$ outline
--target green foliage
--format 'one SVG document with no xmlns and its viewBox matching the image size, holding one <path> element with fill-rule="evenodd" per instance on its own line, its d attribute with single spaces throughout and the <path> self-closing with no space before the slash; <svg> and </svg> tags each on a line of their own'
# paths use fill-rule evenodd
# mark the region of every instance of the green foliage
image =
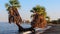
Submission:
<svg viewBox="0 0 60 34">
<path fill-rule="evenodd" d="M 6 2 L 5 6 L 7 10 L 9 9 L 7 8 L 11 6 L 7 3 Z"/>
<path fill-rule="evenodd" d="M 44 16 L 45 17 L 46 17 L 46 13 L 47 14 L 44 7 L 42 6 L 37 5 L 35 8 L 34 6 L 30 12 L 36 13 L 37 12 L 39 14 L 43 14 Z"/>
<path fill-rule="evenodd" d="M 13 7 L 20 8 L 21 7 L 18 0 L 9 0 L 9 3 L 6 3 L 5 6 L 8 10 L 8 7 L 15 6 Z"/>
<path fill-rule="evenodd" d="M 19 8 L 20 6 L 19 2 L 17 1 L 19 0 L 10 0 L 9 2 L 11 5 Z"/>
</svg>

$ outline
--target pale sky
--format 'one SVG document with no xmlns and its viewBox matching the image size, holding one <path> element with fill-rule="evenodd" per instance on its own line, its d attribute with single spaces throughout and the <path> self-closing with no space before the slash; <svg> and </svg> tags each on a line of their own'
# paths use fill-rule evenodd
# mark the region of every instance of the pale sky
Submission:
<svg viewBox="0 0 60 34">
<path fill-rule="evenodd" d="M 21 7 L 19 10 L 20 16 L 21 14 L 22 19 L 32 19 L 30 17 L 31 13 L 30 10 L 37 5 L 44 6 L 46 9 L 47 15 L 50 16 L 51 20 L 60 18 L 60 14 L 59 16 L 60 12 L 60 0 L 19 0 Z M 8 3 L 10 1 L 8 0 L 0 0 L 0 22 L 7 22 L 8 20 L 8 12 L 7 12 L 5 7 L 5 3 Z"/>
</svg>

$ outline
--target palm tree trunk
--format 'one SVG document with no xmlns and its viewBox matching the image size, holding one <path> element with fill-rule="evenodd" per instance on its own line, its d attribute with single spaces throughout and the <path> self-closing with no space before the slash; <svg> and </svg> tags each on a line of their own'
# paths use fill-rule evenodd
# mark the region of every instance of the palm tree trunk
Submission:
<svg viewBox="0 0 60 34">
<path fill-rule="evenodd" d="M 17 8 L 13 7 L 11 7 L 12 9 L 9 8 L 9 12 L 10 10 L 9 15 L 9 23 L 13 22 L 14 23 L 18 26 L 19 31 L 22 31 L 23 29 L 20 25 L 20 24 L 22 21 L 21 17 L 18 12 Z M 13 11 L 14 14 L 12 14 Z"/>
<path fill-rule="evenodd" d="M 24 30 L 22 26 L 21 27 L 19 23 L 16 23 L 16 26 L 17 24 L 19 31 L 18 29 L 19 32 Z"/>
</svg>

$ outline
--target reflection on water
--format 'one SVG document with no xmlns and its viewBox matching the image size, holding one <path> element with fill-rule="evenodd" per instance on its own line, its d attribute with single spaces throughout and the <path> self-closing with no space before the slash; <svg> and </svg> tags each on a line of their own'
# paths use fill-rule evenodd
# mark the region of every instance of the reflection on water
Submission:
<svg viewBox="0 0 60 34">
<path fill-rule="evenodd" d="M 18 27 L 14 24 L 12 24 L 14 23 L 10 24 L 6 22 L 0 22 L 0 34 L 20 34 L 18 31 Z M 21 24 L 22 27 L 27 28 L 32 26 L 28 24 Z M 29 26 L 26 26 L 27 25 Z"/>
</svg>

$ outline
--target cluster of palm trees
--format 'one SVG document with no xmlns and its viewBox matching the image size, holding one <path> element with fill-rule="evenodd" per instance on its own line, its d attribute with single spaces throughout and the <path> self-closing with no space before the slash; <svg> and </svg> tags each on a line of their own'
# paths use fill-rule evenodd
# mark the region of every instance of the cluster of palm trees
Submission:
<svg viewBox="0 0 60 34">
<path fill-rule="evenodd" d="M 30 16 L 33 17 L 34 20 L 34 14 L 36 13 L 40 15 L 42 14 L 44 18 L 43 21 L 44 19 L 46 23 L 47 22 L 46 19 L 47 17 L 49 22 L 50 20 L 50 19 L 47 15 L 47 13 L 45 7 L 37 5 L 35 8 L 34 6 L 30 12 L 34 13 Z M 21 5 L 20 5 L 18 0 L 10 0 L 8 4 L 7 2 L 5 5 L 8 11 L 10 10 L 8 10 L 9 8 L 7 7 L 14 7 L 18 10 L 19 7 L 20 9 Z M 13 10 L 13 9 L 12 8 L 12 10 Z M 36 15 L 36 17 L 37 17 L 37 16 Z M 38 21 L 38 20 L 37 19 L 37 21 Z"/>
</svg>

